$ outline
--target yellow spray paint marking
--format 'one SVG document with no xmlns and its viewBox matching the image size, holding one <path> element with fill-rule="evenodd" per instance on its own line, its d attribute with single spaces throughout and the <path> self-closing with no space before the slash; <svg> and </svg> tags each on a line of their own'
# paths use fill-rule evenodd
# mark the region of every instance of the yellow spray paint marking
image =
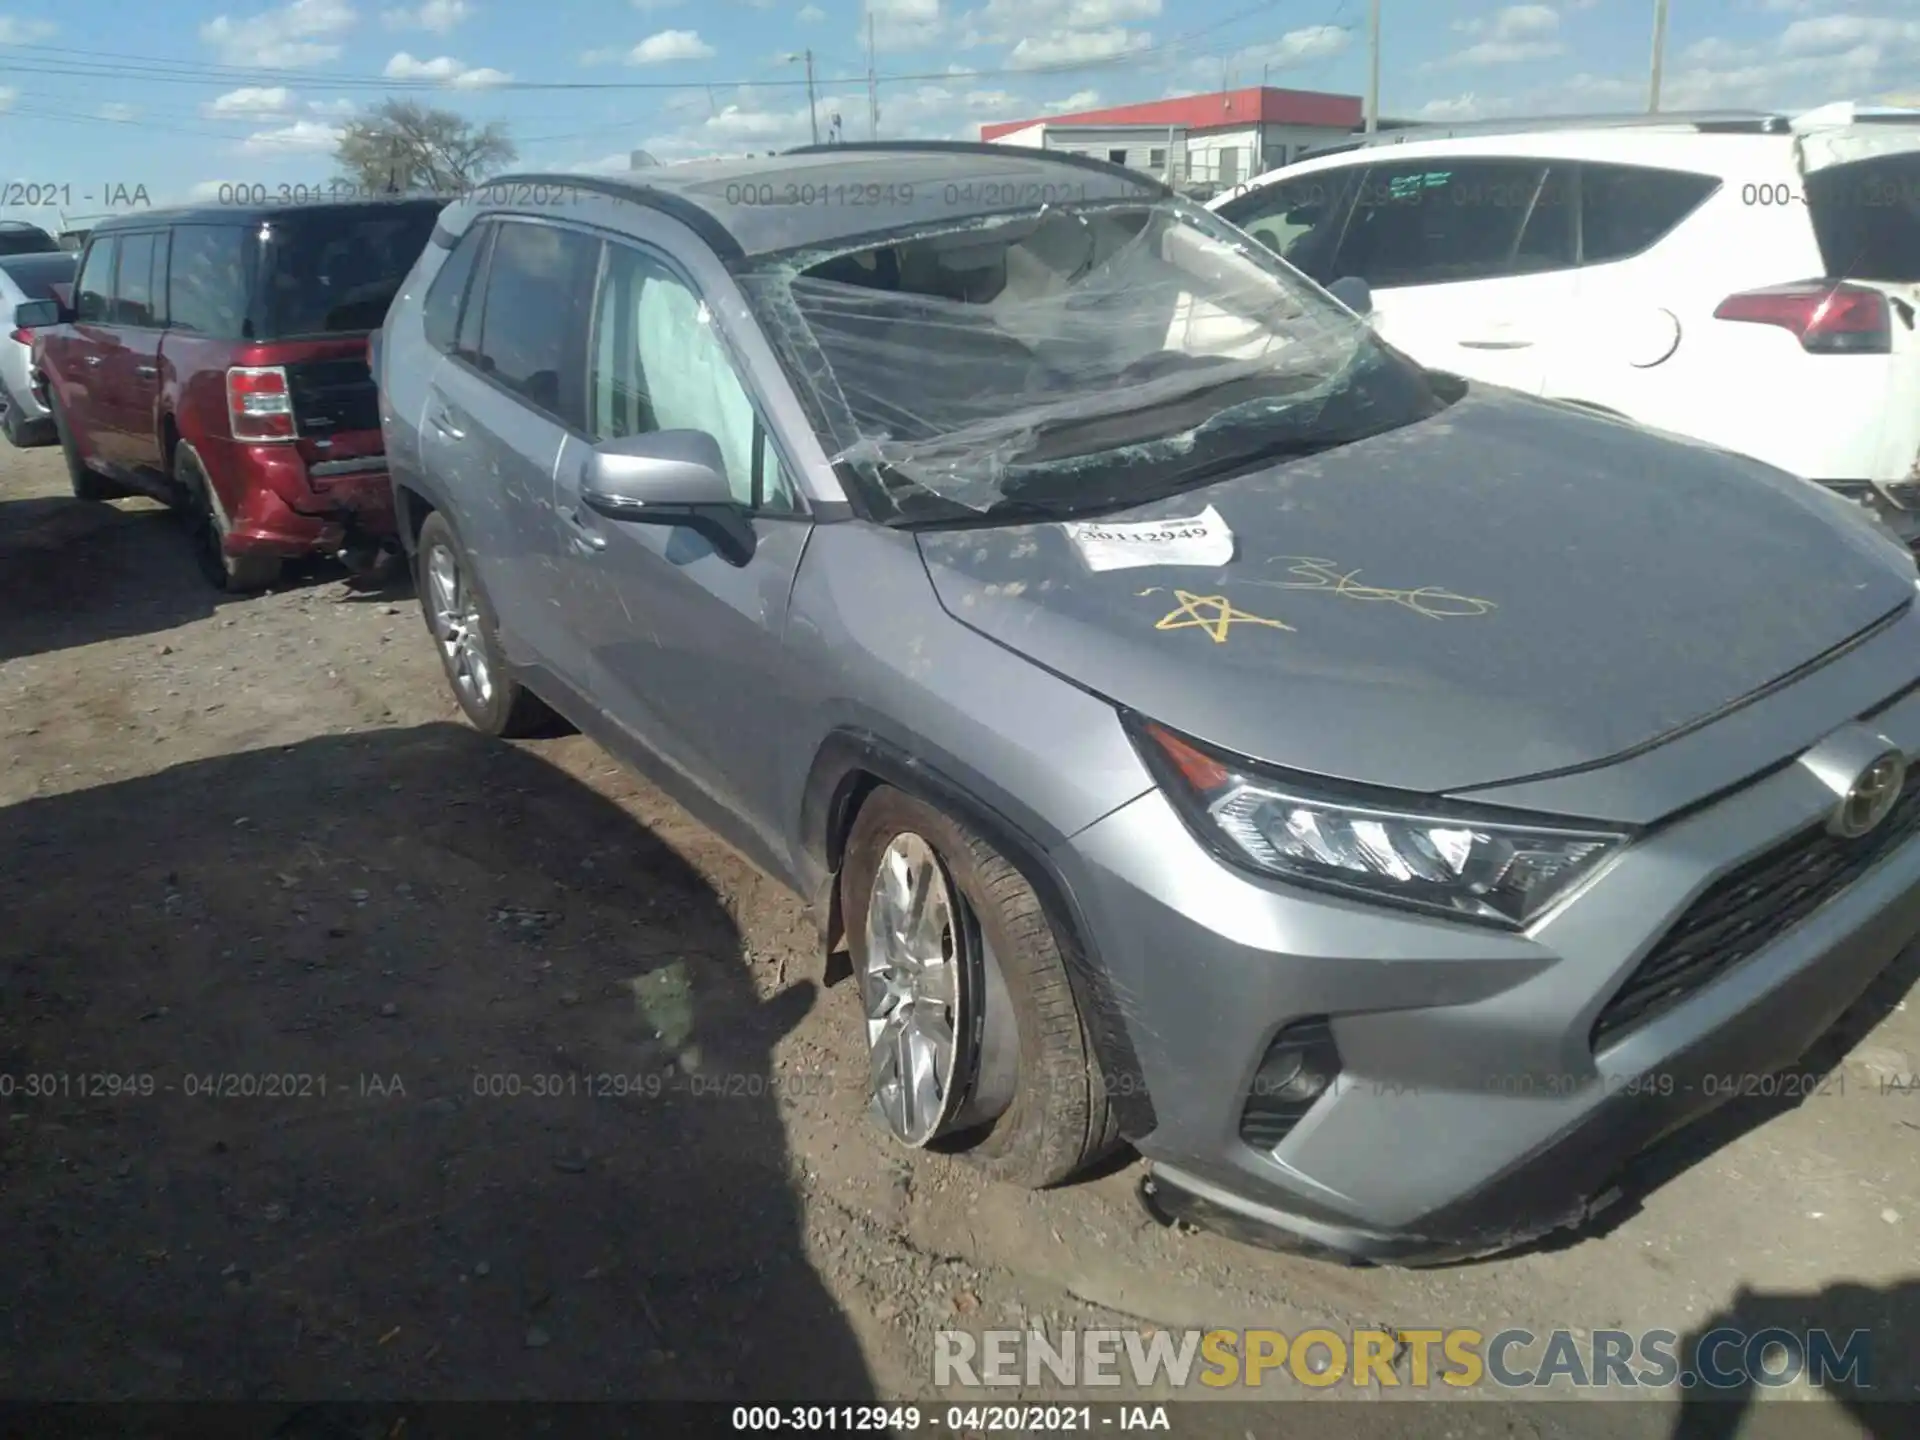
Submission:
<svg viewBox="0 0 1920 1440">
<path fill-rule="evenodd" d="M 1284 590 L 1324 591 L 1362 602 L 1383 602 L 1398 605 L 1430 619 L 1463 618 L 1486 615 L 1499 607 L 1492 601 L 1462 595 L 1440 587 L 1425 586 L 1411 589 L 1393 589 L 1358 582 L 1359 569 L 1343 570 L 1335 561 L 1309 557 L 1283 557 L 1290 561 L 1287 573 L 1296 578 L 1288 582 L 1248 578 L 1241 582 Z"/>
<path fill-rule="evenodd" d="M 1223 596 L 1198 596 L 1176 589 L 1173 593 L 1180 602 L 1179 607 L 1160 619 L 1155 628 L 1164 631 L 1191 628 L 1201 629 L 1216 643 L 1226 643 L 1232 625 L 1237 623 L 1265 626 L 1292 632 L 1295 628 L 1281 622 L 1254 615 L 1236 608 Z"/>
</svg>

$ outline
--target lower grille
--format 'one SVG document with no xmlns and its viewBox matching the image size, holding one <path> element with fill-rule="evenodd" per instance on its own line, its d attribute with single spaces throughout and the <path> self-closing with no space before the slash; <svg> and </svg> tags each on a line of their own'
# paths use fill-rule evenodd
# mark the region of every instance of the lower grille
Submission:
<svg viewBox="0 0 1920 1440">
<path fill-rule="evenodd" d="M 1655 946 L 1601 1012 L 1590 1035 L 1595 1048 L 1659 1016 L 1763 949 L 1848 888 L 1879 860 L 1920 831 L 1920 785 L 1903 796 L 1886 820 L 1868 835 L 1853 839 L 1837 837 L 1818 826 L 1800 833 L 1722 877 L 1709 888 Z"/>
</svg>

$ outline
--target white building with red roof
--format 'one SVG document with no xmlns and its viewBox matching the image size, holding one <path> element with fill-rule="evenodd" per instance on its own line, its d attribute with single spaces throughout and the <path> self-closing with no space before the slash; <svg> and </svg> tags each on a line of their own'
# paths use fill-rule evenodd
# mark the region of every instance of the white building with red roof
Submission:
<svg viewBox="0 0 1920 1440">
<path fill-rule="evenodd" d="M 1359 97 L 1260 86 L 982 125 L 982 141 L 1075 152 L 1149 171 L 1184 189 L 1213 192 L 1284 164 L 1304 153 L 1349 139 L 1363 124 L 1363 103 Z"/>
</svg>

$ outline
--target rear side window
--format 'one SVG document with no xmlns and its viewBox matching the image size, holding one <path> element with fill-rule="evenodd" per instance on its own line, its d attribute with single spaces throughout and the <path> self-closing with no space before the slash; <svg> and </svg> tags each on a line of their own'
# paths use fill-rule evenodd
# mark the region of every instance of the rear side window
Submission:
<svg viewBox="0 0 1920 1440">
<path fill-rule="evenodd" d="M 1375 286 L 1405 286 L 1489 278 L 1513 273 L 1521 235 L 1544 182 L 1546 167 L 1537 161 L 1429 160 L 1370 168 L 1333 266 L 1333 278 L 1356 276 Z"/>
<path fill-rule="evenodd" d="M 77 257 L 65 252 L 57 254 L 37 255 L 8 260 L 1 267 L 28 300 L 45 300 L 53 298 L 53 286 L 60 284 L 69 284 L 74 280 Z"/>
<path fill-rule="evenodd" d="M 389 306 L 430 239 L 441 208 L 435 201 L 419 204 L 296 211 L 270 221 L 263 250 L 260 321 L 256 338 L 277 339 L 314 335 L 363 333 L 382 326 Z"/>
<path fill-rule="evenodd" d="M 1582 261 L 1586 264 L 1606 263 L 1635 256 L 1662 240 L 1719 188 L 1720 180 L 1710 175 L 1645 167 L 1589 163 L 1581 167 L 1581 207 Z"/>
<path fill-rule="evenodd" d="M 45 229 L 22 222 L 0 222 L 0 255 L 33 254 L 55 252 L 60 249 L 58 241 Z"/>
<path fill-rule="evenodd" d="M 1354 166 L 1315 173 L 1263 186 L 1220 208 L 1221 217 L 1245 230 L 1306 275 L 1323 284 L 1335 278 L 1331 272 L 1333 254 L 1350 207 L 1355 182 L 1361 172 Z"/>
<path fill-rule="evenodd" d="M 488 271 L 479 368 L 497 382 L 576 431 L 585 431 L 585 341 L 599 259 L 600 241 L 582 233 L 544 224 L 508 222 L 500 224 Z"/>
<path fill-rule="evenodd" d="M 485 309 L 486 277 L 489 269 L 488 260 L 498 226 L 487 223 L 474 227 L 480 237 L 477 243 L 474 280 L 467 288 L 467 298 L 461 311 L 454 352 L 456 356 L 477 365 L 480 359 L 481 335 Z"/>
<path fill-rule="evenodd" d="M 1920 154 L 1910 153 L 1869 159 L 1814 171 L 1805 181 L 1808 203 L 1827 276 L 1904 283 L 1920 283 Z"/>
<path fill-rule="evenodd" d="M 122 235 L 119 240 L 119 258 L 111 312 L 113 324 L 138 328 L 152 328 L 156 323 L 155 309 L 154 274 L 158 236 L 155 232 Z"/>
<path fill-rule="evenodd" d="M 477 225 L 469 228 L 456 244 L 430 286 L 423 306 L 422 321 L 427 342 L 442 353 L 451 353 L 455 345 L 462 305 L 467 295 L 485 239 L 485 226 Z"/>
<path fill-rule="evenodd" d="M 244 338 L 255 253 L 249 229 L 238 225 L 185 225 L 174 227 L 167 296 L 171 328 L 223 339 Z"/>
<path fill-rule="evenodd" d="M 108 322 L 117 249 L 116 237 L 108 236 L 91 244 L 83 263 L 75 295 L 75 314 L 78 321 L 103 324 Z"/>
</svg>

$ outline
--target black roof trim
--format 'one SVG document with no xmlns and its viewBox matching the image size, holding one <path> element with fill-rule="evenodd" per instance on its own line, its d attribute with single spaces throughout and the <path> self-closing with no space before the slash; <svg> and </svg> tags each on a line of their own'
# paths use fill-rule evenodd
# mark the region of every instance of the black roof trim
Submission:
<svg viewBox="0 0 1920 1440">
<path fill-rule="evenodd" d="M 782 152 L 788 155 L 843 153 L 935 153 L 991 155 L 1003 158 L 1038 156 L 1060 164 L 1093 170 L 1111 176 L 1124 178 L 1157 195 L 1169 196 L 1175 193 L 1162 182 L 1143 172 L 1094 157 L 1053 150 L 1001 145 L 991 142 L 932 140 L 897 140 L 808 145 Z"/>
<path fill-rule="evenodd" d="M 101 218 L 88 227 L 94 234 L 175 224 L 251 224 L 284 216 L 326 211 L 393 208 L 430 203 L 443 209 L 447 202 L 443 196 L 397 195 L 276 204 L 230 205 L 194 205 L 122 212 Z"/>
<path fill-rule="evenodd" d="M 698 233 L 724 262 L 745 259 L 745 251 L 735 236 L 711 213 L 683 196 L 646 184 L 577 174 L 517 173 L 492 178 L 475 188 L 481 196 L 494 187 L 524 184 L 574 188 L 611 199 L 640 204 L 658 210 Z"/>
</svg>

